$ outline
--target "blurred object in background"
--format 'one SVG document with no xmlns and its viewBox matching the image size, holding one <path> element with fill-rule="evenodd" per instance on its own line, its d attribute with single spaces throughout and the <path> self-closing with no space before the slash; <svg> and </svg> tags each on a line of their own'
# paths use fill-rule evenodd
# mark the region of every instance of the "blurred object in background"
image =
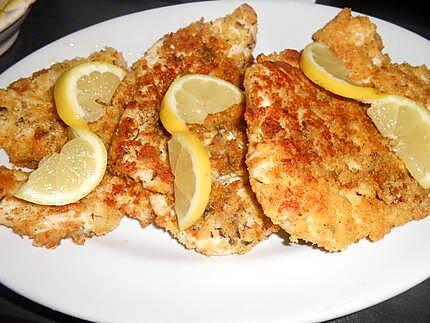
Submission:
<svg viewBox="0 0 430 323">
<path fill-rule="evenodd" d="M 10 48 L 16 39 L 19 33 L 19 28 L 22 23 L 28 14 L 31 8 L 31 4 L 37 0 L 0 0 L 0 55 L 2 55 L 6 50 Z"/>
</svg>

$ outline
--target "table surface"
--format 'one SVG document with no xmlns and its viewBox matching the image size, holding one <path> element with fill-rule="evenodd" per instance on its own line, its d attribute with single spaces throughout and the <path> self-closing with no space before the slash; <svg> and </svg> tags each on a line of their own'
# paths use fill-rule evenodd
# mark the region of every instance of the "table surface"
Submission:
<svg viewBox="0 0 430 323">
<path fill-rule="evenodd" d="M 34 4 L 29 16 L 22 26 L 20 34 L 16 42 L 9 51 L 0 57 L 0 73 L 24 57 L 45 45 L 72 32 L 105 20 L 130 13 L 153 8 L 192 1 L 162 0 L 157 1 L 115 0 L 50 0 L 39 0 Z M 430 322 L 430 279 L 427 280 L 402 294 L 377 305 L 350 315 L 329 321 L 335 323 L 358 322 Z M 362 1 L 316 1 L 319 3 L 339 7 L 347 6 L 358 12 L 363 13 L 392 22 L 417 33 L 430 40 L 430 19 L 424 14 L 428 11 L 412 2 L 392 2 L 388 5 L 384 2 L 360 0 Z M 81 320 L 53 311 L 22 297 L 0 284 L 0 322 L 28 322 L 43 323 L 66 322 L 83 322 Z"/>
</svg>

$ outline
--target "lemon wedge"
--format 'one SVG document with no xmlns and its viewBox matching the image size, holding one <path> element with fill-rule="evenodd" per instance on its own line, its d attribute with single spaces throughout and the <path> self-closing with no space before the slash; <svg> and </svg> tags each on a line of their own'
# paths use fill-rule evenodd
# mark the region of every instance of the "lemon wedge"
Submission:
<svg viewBox="0 0 430 323">
<path fill-rule="evenodd" d="M 306 76 L 312 81 L 329 91 L 344 97 L 351 98 L 365 103 L 370 104 L 367 113 L 381 134 L 391 140 L 391 147 L 393 151 L 404 163 L 413 178 L 424 188 L 430 188 L 430 113 L 423 105 L 402 96 L 379 93 L 373 88 L 359 86 L 347 80 L 348 71 L 343 64 L 325 44 L 314 42 L 305 47 L 300 57 L 300 66 Z"/>
<path fill-rule="evenodd" d="M 318 42 L 314 42 L 307 45 L 303 51 L 300 58 L 300 66 L 305 75 L 313 82 L 331 92 L 341 96 L 358 100 L 365 100 L 379 98 L 377 97 L 383 96 L 373 88 L 360 86 L 347 79 L 349 72 L 340 59 L 324 44 Z"/>
<path fill-rule="evenodd" d="M 73 129 L 75 137 L 64 145 L 60 153 L 56 153 L 45 158 L 41 161 L 38 168 L 30 174 L 28 181 L 14 194 L 18 198 L 41 205 L 63 205 L 75 202 L 88 194 L 99 184 L 103 177 L 106 169 L 107 161 L 107 153 L 103 142 L 93 133 L 85 129 Z"/>
<path fill-rule="evenodd" d="M 56 83 L 54 93 L 57 111 L 62 120 L 68 125 L 73 128 L 82 128 L 87 126 L 86 123 L 95 121 L 102 117 L 105 111 L 102 104 L 108 104 L 121 80 L 125 77 L 126 73 L 122 68 L 106 62 L 89 62 L 75 66 L 63 74 Z"/>
<path fill-rule="evenodd" d="M 395 95 L 387 95 L 383 98 L 364 101 L 372 105 L 367 109 L 367 113 L 383 136 L 391 139 L 392 149 L 395 153 L 405 164 L 411 174 L 423 188 L 430 188 L 430 113 L 424 106 L 404 97 Z"/>
<path fill-rule="evenodd" d="M 205 75 L 195 74 L 191 74 L 180 77 L 173 82 L 166 93 L 162 101 L 160 113 L 160 118 L 164 127 L 171 133 L 179 131 L 187 131 L 186 123 L 193 123 L 202 124 L 208 114 L 211 114 L 224 111 L 233 105 L 240 103 L 243 99 L 243 92 L 237 87 L 231 83 L 216 77 Z"/>
<path fill-rule="evenodd" d="M 172 171 L 175 177 L 174 184 L 175 210 L 178 221 L 179 230 L 185 230 L 194 224 L 203 214 L 209 199 L 211 188 L 211 184 L 210 163 L 208 154 L 205 148 L 198 138 L 193 134 L 187 131 L 174 133 L 168 143 L 169 160 Z"/>
</svg>

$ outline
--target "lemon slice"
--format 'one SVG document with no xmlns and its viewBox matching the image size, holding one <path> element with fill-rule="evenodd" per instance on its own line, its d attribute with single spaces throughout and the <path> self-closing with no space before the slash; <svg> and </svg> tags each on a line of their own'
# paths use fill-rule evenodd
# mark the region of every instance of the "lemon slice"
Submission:
<svg viewBox="0 0 430 323">
<path fill-rule="evenodd" d="M 324 44 L 318 42 L 314 42 L 307 45 L 303 51 L 300 58 L 300 66 L 305 75 L 313 82 L 327 90 L 341 96 L 358 100 L 376 99 L 382 95 L 374 89 L 375 88 L 359 86 L 348 80 L 348 76 L 349 72 L 340 59 Z"/>
<path fill-rule="evenodd" d="M 186 123 L 193 123 L 202 124 L 208 114 L 216 113 L 226 110 L 232 105 L 240 103 L 243 99 L 242 91 L 237 87 L 231 83 L 216 77 L 205 75 L 195 74 L 191 74 L 179 78 L 172 83 L 164 97 L 161 105 L 160 118 L 165 128 L 171 133 L 179 131 L 187 131 Z"/>
<path fill-rule="evenodd" d="M 30 174 L 28 180 L 14 195 L 21 199 L 38 204 L 47 205 L 63 205 L 75 202 L 82 198 L 92 191 L 101 181 L 106 170 L 107 158 L 107 154 L 106 149 L 102 141 L 94 134 L 88 130 L 80 129 L 73 129 L 75 137 L 64 145 L 60 153 L 56 153 L 45 158 L 41 161 L 38 168 Z"/>
<path fill-rule="evenodd" d="M 73 128 L 80 127 L 86 127 L 86 122 L 92 122 L 97 120 L 104 115 L 104 111 L 103 104 L 109 103 L 119 83 L 124 77 L 126 73 L 123 69 L 112 64 L 104 62 L 89 62 L 75 66 L 63 74 L 56 83 L 54 91 L 55 100 L 57 111 L 62 120 L 68 125 Z"/>
<path fill-rule="evenodd" d="M 395 95 L 388 95 L 383 98 L 374 100 L 368 100 L 364 102 L 372 104 L 367 111 L 367 113 L 383 136 L 391 139 L 392 149 L 396 154 L 405 164 L 411 174 L 423 188 L 430 188 L 430 113 L 424 106 L 404 97 Z"/>
<path fill-rule="evenodd" d="M 169 159 L 171 168 L 175 178 L 174 183 L 175 207 L 179 229 L 184 230 L 191 226 L 202 216 L 208 202 L 211 189 L 210 164 L 208 153 L 202 144 L 196 136 L 189 132 L 178 132 L 173 134 L 172 138 L 168 141 Z"/>
</svg>

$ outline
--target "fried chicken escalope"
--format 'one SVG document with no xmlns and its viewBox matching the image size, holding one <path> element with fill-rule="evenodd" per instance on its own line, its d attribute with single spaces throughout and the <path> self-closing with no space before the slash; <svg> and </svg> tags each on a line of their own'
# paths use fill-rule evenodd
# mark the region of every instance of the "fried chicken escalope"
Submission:
<svg viewBox="0 0 430 323">
<path fill-rule="evenodd" d="M 277 228 L 265 217 L 249 186 L 244 159 L 246 151 L 245 128 L 243 117 L 244 106 L 234 106 L 218 116 L 209 117 L 203 126 L 191 126 L 192 131 L 198 134 L 209 151 L 212 168 L 212 191 L 209 204 L 200 220 L 187 230 L 179 232 L 174 209 L 173 186 L 173 177 L 168 160 L 167 143 L 169 136 L 162 127 L 158 115 L 162 98 L 173 80 L 185 74 L 207 74 L 219 77 L 240 87 L 243 81 L 244 73 L 253 60 L 252 53 L 255 43 L 257 28 L 257 20 L 255 12 L 247 5 L 242 5 L 231 14 L 210 22 L 198 21 L 173 33 L 165 35 L 151 47 L 143 57 L 133 65 L 132 70 L 123 82 L 124 100 L 121 104 L 125 110 L 112 141 L 110 152 L 110 169 L 117 175 L 132 178 L 152 192 L 151 204 L 156 215 L 155 224 L 169 232 L 188 248 L 192 248 L 207 255 L 216 255 L 246 252 Z"/>
<path fill-rule="evenodd" d="M 288 232 L 292 241 L 304 240 L 329 251 L 338 251 L 363 238 L 379 240 L 394 227 L 410 221 L 425 218 L 430 212 L 429 192 L 421 187 L 410 175 L 403 163 L 390 151 L 388 141 L 379 133 L 366 113 L 364 104 L 337 96 L 317 86 L 307 79 L 298 66 L 300 52 L 287 50 L 280 53 L 259 57 L 256 64 L 247 70 L 245 81 L 247 104 L 245 116 L 248 126 L 248 148 L 247 161 L 251 185 L 266 215 Z"/>
</svg>

